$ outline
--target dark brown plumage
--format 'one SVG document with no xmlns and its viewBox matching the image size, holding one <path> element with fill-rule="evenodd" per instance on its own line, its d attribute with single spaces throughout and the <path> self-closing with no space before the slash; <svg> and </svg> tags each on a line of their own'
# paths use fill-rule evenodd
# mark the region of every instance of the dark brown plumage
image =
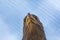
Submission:
<svg viewBox="0 0 60 40">
<path fill-rule="evenodd" d="M 44 29 L 41 22 L 39 21 L 38 17 L 32 14 L 28 13 L 28 15 L 24 18 L 24 22 L 23 33 L 23 39 L 21 40 L 46 40 Z"/>
</svg>

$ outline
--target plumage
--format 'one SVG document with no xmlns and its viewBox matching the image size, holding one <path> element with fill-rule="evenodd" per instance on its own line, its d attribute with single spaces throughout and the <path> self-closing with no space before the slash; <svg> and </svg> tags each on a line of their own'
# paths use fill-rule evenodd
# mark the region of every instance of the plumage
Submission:
<svg viewBox="0 0 60 40">
<path fill-rule="evenodd" d="M 37 16 L 29 13 L 28 14 L 24 19 L 24 23 L 23 26 L 24 24 L 23 31 L 23 39 L 21 40 L 46 40 L 46 38 L 43 26 L 41 22 L 39 20 Z"/>
</svg>

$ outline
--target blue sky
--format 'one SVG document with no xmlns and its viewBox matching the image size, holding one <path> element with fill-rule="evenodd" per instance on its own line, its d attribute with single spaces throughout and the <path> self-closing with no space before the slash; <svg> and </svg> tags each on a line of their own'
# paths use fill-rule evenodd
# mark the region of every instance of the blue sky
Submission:
<svg viewBox="0 0 60 40">
<path fill-rule="evenodd" d="M 34 14 L 38 16 L 40 20 L 43 24 L 46 35 L 47 40 L 60 40 L 60 0 L 0 0 L 0 40 L 22 40 L 23 32 L 23 20 L 24 18 L 27 14 L 29 12 L 32 14 Z"/>
</svg>

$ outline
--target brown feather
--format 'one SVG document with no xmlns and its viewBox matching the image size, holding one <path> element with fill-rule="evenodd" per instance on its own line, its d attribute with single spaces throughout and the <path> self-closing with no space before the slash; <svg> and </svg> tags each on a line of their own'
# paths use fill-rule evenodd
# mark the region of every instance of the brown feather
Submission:
<svg viewBox="0 0 60 40">
<path fill-rule="evenodd" d="M 46 40 L 46 38 L 43 26 L 41 22 L 39 21 L 38 17 L 32 14 L 28 13 L 28 15 L 24 18 L 24 22 L 23 33 L 23 39 L 21 40 Z"/>
</svg>

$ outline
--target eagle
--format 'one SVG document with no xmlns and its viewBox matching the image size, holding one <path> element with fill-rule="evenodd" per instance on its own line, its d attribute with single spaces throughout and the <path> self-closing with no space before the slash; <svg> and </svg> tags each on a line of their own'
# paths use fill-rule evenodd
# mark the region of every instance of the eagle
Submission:
<svg viewBox="0 0 60 40">
<path fill-rule="evenodd" d="M 46 38 L 44 30 L 42 23 L 41 23 L 36 15 L 28 13 L 26 16 L 25 15 L 23 26 L 24 24 L 23 29 L 23 36 L 22 40 L 46 40 Z"/>
</svg>

